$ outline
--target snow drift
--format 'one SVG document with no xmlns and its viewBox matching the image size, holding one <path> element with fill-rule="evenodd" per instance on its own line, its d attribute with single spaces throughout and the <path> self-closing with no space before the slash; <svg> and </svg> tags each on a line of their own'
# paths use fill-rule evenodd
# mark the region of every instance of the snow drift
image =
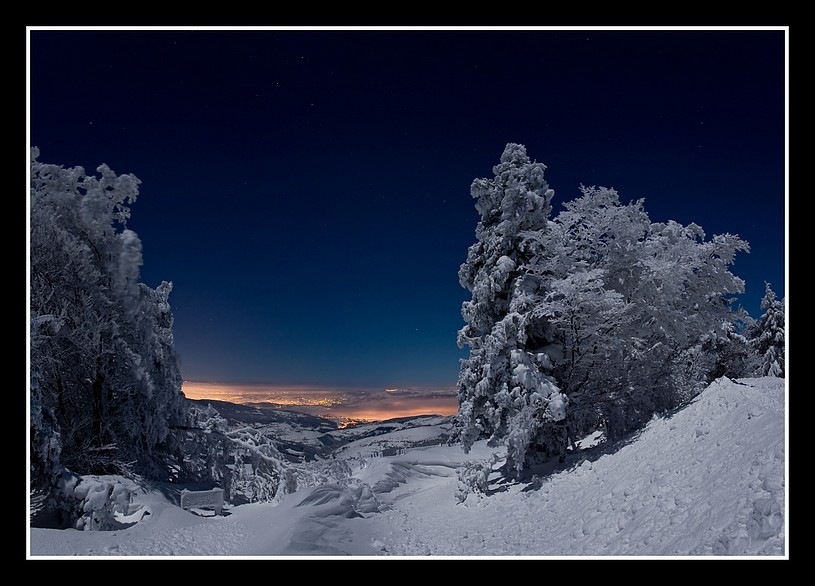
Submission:
<svg viewBox="0 0 815 586">
<path fill-rule="evenodd" d="M 131 516 L 121 519 L 123 530 L 90 532 L 71 530 L 29 529 L 29 556 L 267 557 L 424 556 L 573 557 L 752 556 L 787 556 L 785 379 L 767 377 L 741 380 L 718 379 L 684 408 L 664 417 L 654 417 L 641 432 L 615 444 L 602 443 L 570 452 L 565 463 L 539 469 L 528 482 L 508 484 L 489 478 L 488 495 L 472 492 L 461 503 L 455 498 L 458 470 L 471 463 L 505 457 L 478 441 L 467 455 L 458 445 L 428 445 L 428 427 L 413 428 L 422 447 L 405 447 L 410 428 L 395 430 L 400 447 L 390 456 L 381 456 L 389 434 L 360 439 L 343 446 L 334 456 L 347 459 L 354 472 L 348 482 L 301 489 L 276 503 L 227 506 L 223 517 L 201 517 L 181 509 L 157 492 L 143 492 L 131 506 Z M 438 437 L 444 437 L 445 419 L 438 419 Z"/>
</svg>

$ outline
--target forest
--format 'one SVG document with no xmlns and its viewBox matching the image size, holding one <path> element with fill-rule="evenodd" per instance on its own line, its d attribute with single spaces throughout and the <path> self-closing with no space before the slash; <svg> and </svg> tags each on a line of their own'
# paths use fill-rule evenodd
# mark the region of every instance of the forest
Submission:
<svg viewBox="0 0 815 586">
<path fill-rule="evenodd" d="M 473 180 L 470 191 L 480 218 L 458 277 L 471 297 L 461 308 L 463 324 L 456 341 L 470 352 L 460 367 L 453 441 L 466 452 L 480 439 L 508 450 L 502 473 L 511 480 L 540 462 L 559 459 L 579 440 L 599 430 L 612 441 L 643 427 L 653 416 L 685 405 L 719 377 L 785 376 L 785 307 L 767 282 L 760 316 L 752 317 L 735 304 L 745 285 L 730 269 L 749 244 L 734 234 L 707 236 L 700 225 L 650 221 L 642 200 L 624 204 L 614 189 L 584 185 L 579 196 L 553 216 L 553 192 L 544 177 L 546 166 L 530 159 L 523 144 L 509 143 L 490 177 Z M 33 147 L 30 166 L 29 237 L 29 489 L 32 526 L 106 529 L 130 489 L 112 481 L 101 494 L 79 489 L 85 476 L 117 475 L 141 482 L 168 482 L 223 486 L 228 501 L 265 502 L 319 479 L 306 464 L 286 461 L 270 437 L 250 437 L 232 430 L 216 410 L 202 408 L 184 397 L 179 362 L 173 343 L 172 281 L 152 288 L 140 281 L 141 238 L 127 226 L 141 183 L 133 174 L 118 175 L 103 163 L 90 175 L 82 168 L 42 163 Z M 472 468 L 467 477 L 473 491 L 484 485 L 484 469 Z"/>
</svg>

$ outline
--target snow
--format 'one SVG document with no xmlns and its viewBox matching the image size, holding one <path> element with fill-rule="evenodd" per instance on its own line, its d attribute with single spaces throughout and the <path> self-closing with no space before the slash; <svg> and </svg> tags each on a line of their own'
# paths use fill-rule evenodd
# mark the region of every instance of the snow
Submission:
<svg viewBox="0 0 815 586">
<path fill-rule="evenodd" d="M 224 516 L 200 516 L 180 508 L 157 491 L 141 491 L 120 521 L 128 527 L 113 531 L 29 529 L 29 557 L 166 557 L 175 559 L 220 556 L 247 558 L 319 556 L 323 558 L 432 556 L 442 558 L 481 556 L 497 558 L 646 557 L 788 557 L 785 379 L 763 378 L 716 381 L 687 406 L 669 416 L 652 419 L 641 432 L 616 445 L 601 442 L 596 435 L 580 443 L 563 464 L 547 464 L 525 483 L 508 483 L 491 474 L 488 495 L 471 492 L 463 502 L 457 502 L 458 470 L 468 463 L 487 461 L 503 454 L 477 441 L 468 455 L 458 445 L 430 445 L 434 428 L 440 438 L 449 431 L 449 419 L 441 418 L 424 427 L 396 426 L 394 431 L 344 444 L 334 457 L 347 459 L 355 473 L 351 483 L 305 487 L 276 503 L 225 505 Z"/>
</svg>

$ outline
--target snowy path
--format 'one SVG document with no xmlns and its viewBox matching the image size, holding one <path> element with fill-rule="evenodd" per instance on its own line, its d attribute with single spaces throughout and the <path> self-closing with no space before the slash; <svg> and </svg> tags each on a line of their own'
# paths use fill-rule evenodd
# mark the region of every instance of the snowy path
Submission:
<svg viewBox="0 0 815 586">
<path fill-rule="evenodd" d="M 549 476 L 538 491 L 522 492 L 519 488 L 452 507 L 451 484 L 435 480 L 423 489 L 435 494 L 404 495 L 393 509 L 375 518 L 383 550 L 391 555 L 519 555 L 538 556 L 653 555 L 779 555 L 783 554 L 784 467 L 784 417 L 783 388 L 766 381 L 754 387 L 728 383 L 710 389 L 689 408 L 668 419 L 654 420 L 636 441 L 593 461 L 585 460 L 573 470 Z"/>
<path fill-rule="evenodd" d="M 773 556 L 785 554 L 785 478 L 784 383 L 776 379 L 749 379 L 747 385 L 726 381 L 712 385 L 688 407 L 667 419 L 654 419 L 637 438 L 616 450 L 544 478 L 538 491 L 517 484 L 486 498 L 472 495 L 462 504 L 455 503 L 456 468 L 467 460 L 485 460 L 492 451 L 479 443 L 468 456 L 455 446 L 416 447 L 402 455 L 370 459 L 357 473 L 359 484 L 312 487 L 287 496 L 280 504 L 252 504 L 231 508 L 226 517 L 199 517 L 160 500 L 144 502 L 151 515 L 127 529 L 113 532 L 85 532 L 36 529 L 31 531 L 31 555 L 130 556 L 685 556 L 708 555 Z"/>
</svg>

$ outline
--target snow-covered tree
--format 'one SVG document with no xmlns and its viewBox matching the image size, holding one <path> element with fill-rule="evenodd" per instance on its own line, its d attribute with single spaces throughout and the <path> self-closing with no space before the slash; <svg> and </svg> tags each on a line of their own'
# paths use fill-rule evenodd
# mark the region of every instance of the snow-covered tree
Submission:
<svg viewBox="0 0 815 586">
<path fill-rule="evenodd" d="M 547 442 L 541 436 L 549 429 L 542 422 L 563 420 L 565 403 L 553 379 L 547 373 L 549 362 L 547 354 L 530 350 L 547 334 L 528 318 L 531 310 L 545 292 L 544 283 L 530 269 L 544 254 L 542 237 L 547 227 L 553 193 L 544 179 L 545 165 L 530 161 L 524 146 L 510 143 L 506 146 L 499 163 L 493 168 L 494 178 L 474 180 L 470 190 L 481 218 L 476 227 L 476 239 L 459 271 L 460 284 L 472 293 L 472 299 L 463 304 L 462 312 L 466 325 L 458 332 L 459 347 L 470 346 L 470 356 L 462 361 L 458 383 L 459 412 L 457 420 L 461 439 L 467 451 L 477 439 L 487 438 L 493 446 L 507 438 L 510 468 L 522 469 L 532 444 Z"/>
<path fill-rule="evenodd" d="M 459 273 L 461 284 L 473 293 L 461 311 L 467 325 L 459 332 L 459 345 L 470 345 L 470 356 L 462 362 L 459 378 L 459 432 L 466 450 L 479 438 L 507 445 L 509 465 L 517 471 L 537 458 L 563 454 L 570 440 L 601 427 L 610 437 L 618 437 L 647 422 L 653 414 L 672 408 L 695 394 L 719 372 L 737 372 L 748 358 L 734 325 L 746 316 L 732 309 L 733 296 L 743 292 L 743 282 L 729 271 L 737 252 L 750 249 L 745 241 L 727 233 L 707 240 L 700 226 L 650 222 L 641 200 L 622 205 L 616 190 L 581 186 L 582 196 L 566 204 L 557 218 L 549 219 L 552 192 L 543 179 L 544 165 L 530 162 L 522 145 L 509 144 L 492 178 L 474 181 L 471 191 L 481 216 L 476 232 L 477 239 Z"/>
<path fill-rule="evenodd" d="M 735 378 L 756 376 L 758 360 L 757 354 L 741 330 L 743 326 L 740 311 L 737 318 L 732 321 L 725 321 L 718 327 L 714 327 L 700 336 L 696 344 L 682 351 L 674 364 L 674 372 L 671 380 L 677 389 L 683 391 L 679 394 L 681 401 L 694 395 L 720 377 Z"/>
<path fill-rule="evenodd" d="M 611 436 L 623 434 L 647 420 L 652 414 L 673 407 L 705 386 L 716 368 L 722 368 L 724 358 L 716 358 L 690 374 L 688 352 L 713 336 L 720 345 L 707 347 L 708 357 L 724 351 L 723 340 L 733 340 L 732 323 L 743 318 L 731 309 L 732 295 L 743 292 L 743 282 L 728 271 L 737 251 L 748 249 L 747 243 L 734 235 L 719 235 L 708 241 L 698 225 L 683 226 L 675 222 L 651 223 L 641 200 L 623 205 L 614 189 L 581 187 L 582 196 L 564 205 L 564 210 L 553 220 L 548 249 L 553 251 L 542 269 L 555 276 L 549 295 L 535 311 L 548 316 L 556 329 L 562 355 L 555 362 L 554 375 L 571 403 L 569 426 L 573 433 L 588 433 L 599 420 Z M 735 340 L 728 350 L 734 352 Z"/>
<path fill-rule="evenodd" d="M 171 284 L 164 283 L 154 290 L 139 282 L 141 243 L 137 235 L 125 227 L 138 192 L 139 179 L 131 175 L 116 175 L 106 164 L 98 167 L 99 176 L 87 175 L 82 167 L 66 168 L 37 161 L 38 149 L 31 152 L 30 183 L 31 446 L 32 486 L 42 490 L 52 487 L 63 466 L 78 474 L 140 473 L 157 478 L 162 472 L 162 461 L 170 428 L 183 422 L 186 413 L 172 337 L 172 317 L 168 301 Z"/>
<path fill-rule="evenodd" d="M 785 300 L 778 300 L 769 283 L 765 283 L 765 294 L 760 305 L 764 312 L 748 333 L 751 343 L 760 356 L 760 375 L 785 377 Z"/>
</svg>

